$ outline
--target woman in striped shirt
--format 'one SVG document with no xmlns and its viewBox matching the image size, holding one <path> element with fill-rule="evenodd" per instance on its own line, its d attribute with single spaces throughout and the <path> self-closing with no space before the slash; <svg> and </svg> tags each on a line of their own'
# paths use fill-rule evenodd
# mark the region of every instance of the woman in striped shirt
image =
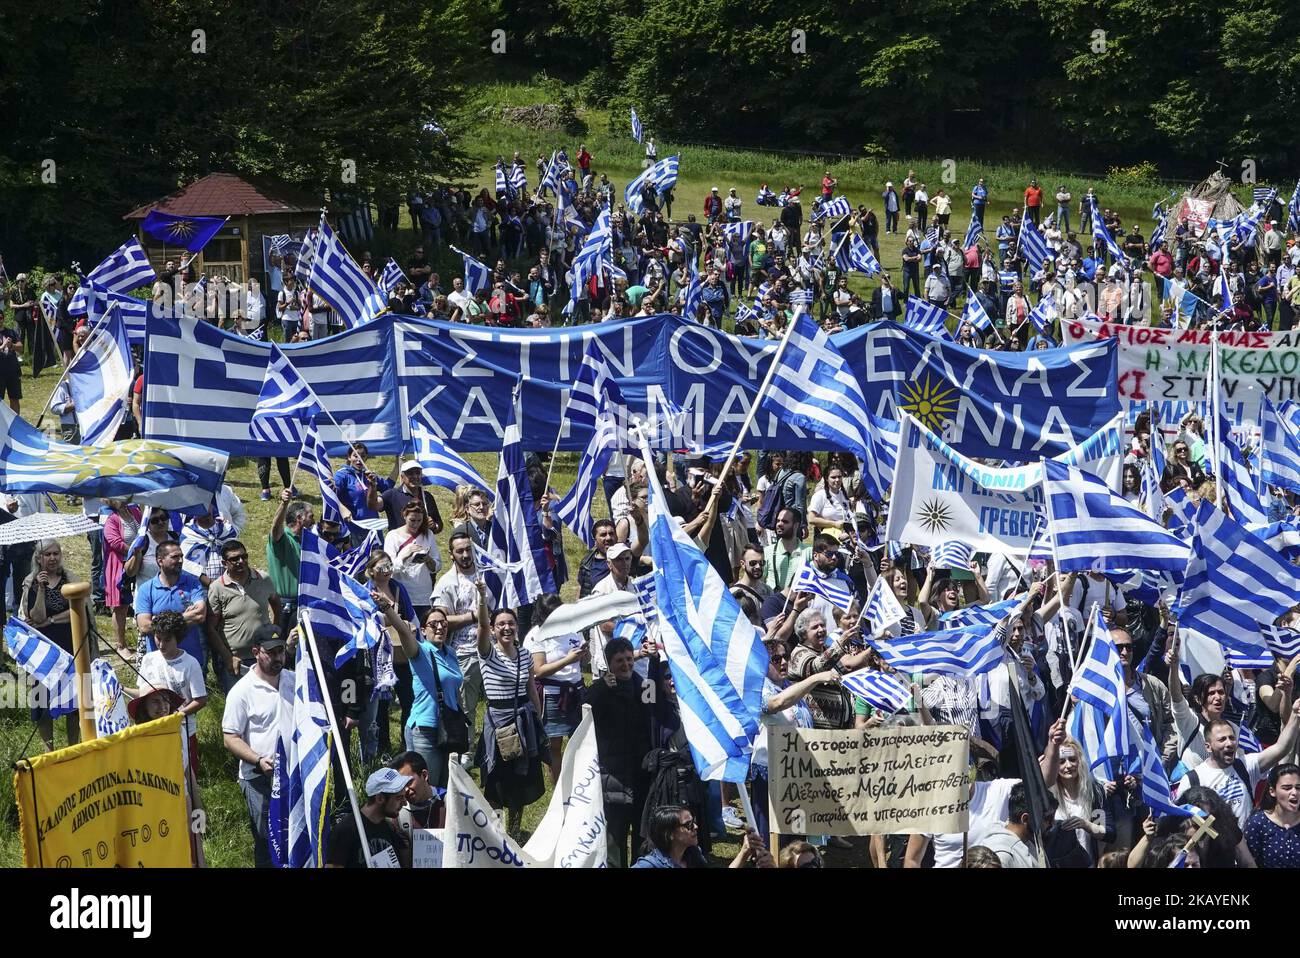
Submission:
<svg viewBox="0 0 1300 958">
<path fill-rule="evenodd" d="M 516 613 L 510 608 L 500 607 L 488 614 L 485 582 L 480 578 L 475 584 L 479 594 L 477 647 L 486 702 L 486 715 L 476 755 L 485 796 L 494 807 L 507 809 L 507 831 L 512 837 L 519 838 L 523 808 L 541 798 L 545 791 L 541 764 L 551 764 L 548 742 L 541 720 L 541 710 L 536 687 L 532 679 L 532 656 L 524 651 L 519 641 Z M 503 760 L 497 736 L 512 727 L 517 731 L 520 749 L 517 757 Z"/>
</svg>

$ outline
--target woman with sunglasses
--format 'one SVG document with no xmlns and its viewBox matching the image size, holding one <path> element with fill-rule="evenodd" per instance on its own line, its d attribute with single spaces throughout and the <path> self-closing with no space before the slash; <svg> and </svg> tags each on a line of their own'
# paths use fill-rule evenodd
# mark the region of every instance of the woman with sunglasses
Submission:
<svg viewBox="0 0 1300 958">
<path fill-rule="evenodd" d="M 824 862 L 821 854 L 817 847 L 806 841 L 796 841 L 782 849 L 780 856 L 780 868 L 810 869 L 820 869 L 824 868 Z"/>
<path fill-rule="evenodd" d="M 678 805 L 668 805 L 655 808 L 650 816 L 647 852 L 630 867 L 667 869 L 707 867 L 707 863 L 699 847 L 699 823 L 688 808 Z M 757 867 L 775 867 L 775 863 L 758 833 L 749 828 L 746 832 L 739 852 L 728 867 L 741 868 L 752 859 Z"/>
<path fill-rule="evenodd" d="M 1186 479 L 1193 488 L 1200 486 L 1205 479 L 1205 475 L 1201 467 L 1191 456 L 1191 448 L 1186 438 L 1179 438 L 1173 445 L 1172 454 L 1167 464 L 1164 476 L 1161 483 L 1168 489 L 1171 482 L 1181 479 Z"/>
<path fill-rule="evenodd" d="M 468 747 L 468 727 L 464 723 L 460 694 L 464 679 L 456 654 L 448 642 L 448 609 L 434 605 L 425 617 L 421 634 L 399 632 L 400 641 L 412 672 L 414 697 L 409 717 L 404 728 L 406 748 L 419 753 L 427 763 L 429 784 L 437 789 L 446 789 L 449 755 L 455 752 L 463 753 Z M 444 715 L 451 721 L 440 733 L 439 724 Z"/>
</svg>

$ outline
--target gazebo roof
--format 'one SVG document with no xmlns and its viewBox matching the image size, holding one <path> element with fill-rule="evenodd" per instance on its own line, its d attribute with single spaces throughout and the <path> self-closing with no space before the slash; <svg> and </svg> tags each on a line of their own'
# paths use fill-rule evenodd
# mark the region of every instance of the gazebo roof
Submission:
<svg viewBox="0 0 1300 958">
<path fill-rule="evenodd" d="M 179 216 L 240 216 L 318 211 L 322 205 L 322 199 L 288 185 L 268 180 L 244 178 L 231 173 L 213 173 L 199 179 L 177 191 L 127 213 L 123 218 L 138 220 L 155 210 Z"/>
</svg>

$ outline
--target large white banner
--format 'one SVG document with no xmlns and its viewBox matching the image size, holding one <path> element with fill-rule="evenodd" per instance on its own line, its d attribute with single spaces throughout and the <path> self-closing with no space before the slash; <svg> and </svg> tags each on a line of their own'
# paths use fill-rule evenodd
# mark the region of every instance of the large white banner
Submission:
<svg viewBox="0 0 1300 958">
<path fill-rule="evenodd" d="M 1042 520 L 1042 462 L 1011 468 L 989 467 L 962 455 L 908 414 L 902 423 L 895 479 L 889 507 L 887 538 L 905 543 L 932 546 L 954 539 L 967 543 L 977 551 L 1022 554 L 1029 550 Z M 1120 485 L 1124 452 L 1123 416 L 1119 416 L 1088 440 L 1055 458 L 1096 474 L 1118 492 Z"/>
</svg>

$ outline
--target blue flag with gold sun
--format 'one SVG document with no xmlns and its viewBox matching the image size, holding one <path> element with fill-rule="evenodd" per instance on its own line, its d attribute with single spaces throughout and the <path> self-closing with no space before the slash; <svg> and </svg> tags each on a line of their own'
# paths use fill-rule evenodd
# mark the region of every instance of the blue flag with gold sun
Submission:
<svg viewBox="0 0 1300 958">
<path fill-rule="evenodd" d="M 226 454 L 206 447 L 182 443 L 140 439 L 111 442 L 99 447 L 73 445 L 53 440 L 22 419 L 6 405 L 0 404 L 0 487 L 10 493 L 50 493 L 102 499 L 133 498 L 136 503 L 185 512 L 205 510 L 221 486 L 228 459 Z"/>
<path fill-rule="evenodd" d="M 179 216 L 154 210 L 147 214 L 141 225 L 142 230 L 150 236 L 170 246 L 179 246 L 192 253 L 198 253 L 226 222 L 227 217 L 199 216 Z"/>
</svg>

